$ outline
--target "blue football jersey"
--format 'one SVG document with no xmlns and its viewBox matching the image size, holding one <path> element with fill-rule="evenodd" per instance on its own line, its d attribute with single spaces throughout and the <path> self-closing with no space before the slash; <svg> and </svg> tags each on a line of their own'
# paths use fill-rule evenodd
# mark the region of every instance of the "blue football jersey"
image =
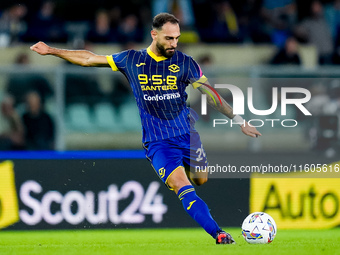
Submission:
<svg viewBox="0 0 340 255">
<path fill-rule="evenodd" d="M 192 117 L 190 109 L 186 106 L 187 94 L 185 90 L 190 83 L 196 88 L 207 80 L 203 74 L 199 66 L 193 58 L 177 50 L 171 58 L 156 56 L 149 48 L 138 51 L 134 50 L 129 50 L 107 56 L 107 59 L 113 71 L 120 71 L 126 76 L 131 86 L 139 111 L 141 120 L 143 137 L 143 143 L 150 141 L 157 141 L 185 134 L 190 132 L 190 121 Z"/>
</svg>

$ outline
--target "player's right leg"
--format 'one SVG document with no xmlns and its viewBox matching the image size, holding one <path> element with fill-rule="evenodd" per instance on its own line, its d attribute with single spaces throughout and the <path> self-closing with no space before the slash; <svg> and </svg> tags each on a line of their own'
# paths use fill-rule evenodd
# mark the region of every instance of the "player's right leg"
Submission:
<svg viewBox="0 0 340 255">
<path fill-rule="evenodd" d="M 163 182 L 172 190 L 174 190 L 183 205 L 184 210 L 214 238 L 217 240 L 217 243 L 231 243 L 232 239 L 218 238 L 225 234 L 211 216 L 209 209 L 205 202 L 199 197 L 198 197 L 194 188 L 191 184 L 185 172 L 183 164 L 183 152 L 182 148 L 178 148 L 179 141 L 173 141 L 169 140 L 164 140 L 160 142 L 152 142 L 145 145 L 146 153 L 147 157 L 151 162 L 156 172 Z"/>
<path fill-rule="evenodd" d="M 184 169 L 184 167 L 178 167 L 169 177 L 166 184 L 174 190 L 182 204 L 184 209 L 197 223 L 201 225 L 204 230 L 212 236 L 216 240 L 216 244 L 228 244 L 235 243 L 231 235 L 223 231 L 212 217 L 209 209 L 206 203 L 197 195 L 195 190 L 188 179 Z"/>
</svg>

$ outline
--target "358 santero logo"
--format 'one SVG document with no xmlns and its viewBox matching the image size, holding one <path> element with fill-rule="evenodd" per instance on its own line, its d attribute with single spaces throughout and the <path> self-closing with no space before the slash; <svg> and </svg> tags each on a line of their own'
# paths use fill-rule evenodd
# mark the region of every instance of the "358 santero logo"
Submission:
<svg viewBox="0 0 340 255">
<path fill-rule="evenodd" d="M 12 161 L 6 161 L 0 164 L 0 229 L 11 225 L 18 221 L 19 221 L 18 202 L 15 185 L 14 169 Z"/>
<path fill-rule="evenodd" d="M 177 77 L 175 76 L 169 75 L 165 77 L 161 75 L 152 75 L 150 78 L 148 75 L 144 74 L 139 74 L 138 77 L 139 81 L 141 85 L 141 89 L 144 91 L 148 91 L 149 90 L 153 91 L 162 90 L 176 90 L 178 89 L 177 84 Z"/>
</svg>

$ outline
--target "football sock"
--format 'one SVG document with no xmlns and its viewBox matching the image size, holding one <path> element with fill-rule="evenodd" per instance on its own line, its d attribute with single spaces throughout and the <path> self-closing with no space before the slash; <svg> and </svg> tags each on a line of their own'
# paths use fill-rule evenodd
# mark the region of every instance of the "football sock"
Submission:
<svg viewBox="0 0 340 255">
<path fill-rule="evenodd" d="M 178 197 L 182 202 L 184 209 L 197 223 L 203 227 L 206 232 L 210 234 L 215 239 L 218 231 L 222 231 L 218 225 L 212 217 L 210 213 L 207 205 L 201 198 L 197 196 L 194 188 L 192 185 L 188 185 L 181 188 L 178 192 Z"/>
</svg>

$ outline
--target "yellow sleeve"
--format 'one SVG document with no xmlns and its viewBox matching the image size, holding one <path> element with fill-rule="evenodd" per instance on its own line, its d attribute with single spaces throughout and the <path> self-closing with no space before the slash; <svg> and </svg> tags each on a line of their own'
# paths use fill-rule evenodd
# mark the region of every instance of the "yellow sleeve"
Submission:
<svg viewBox="0 0 340 255">
<path fill-rule="evenodd" d="M 199 79 L 193 83 L 192 84 L 193 88 L 195 89 L 199 87 L 203 84 L 208 80 L 203 74 L 200 78 L 201 79 Z"/>
<path fill-rule="evenodd" d="M 113 59 L 112 55 L 108 55 L 107 57 L 106 55 L 107 60 L 113 71 L 119 71 L 119 70 L 116 65 Z"/>
</svg>

